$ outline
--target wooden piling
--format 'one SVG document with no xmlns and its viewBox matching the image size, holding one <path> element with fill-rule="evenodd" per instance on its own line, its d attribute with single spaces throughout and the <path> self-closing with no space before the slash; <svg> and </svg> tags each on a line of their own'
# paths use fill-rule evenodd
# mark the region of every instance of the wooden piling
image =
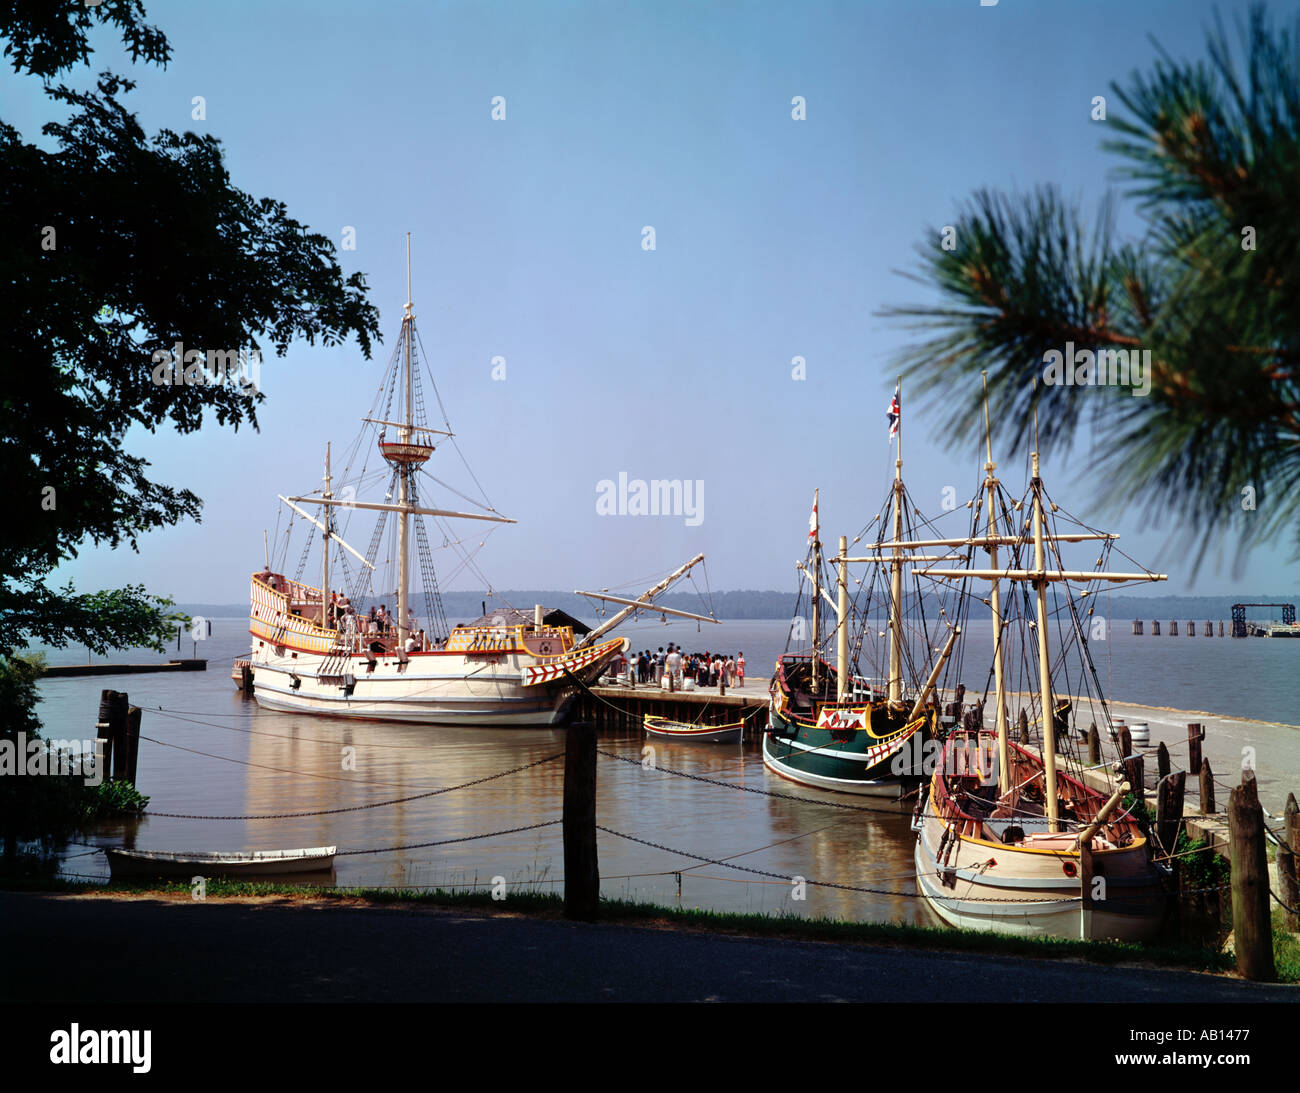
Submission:
<svg viewBox="0 0 1300 1093">
<path fill-rule="evenodd" d="M 1088 761 L 1090 766 L 1097 767 L 1101 762 L 1101 749 L 1099 733 L 1095 722 L 1090 725 L 1088 733 Z"/>
<path fill-rule="evenodd" d="M 1161 632 L 1159 620 L 1153 620 L 1152 625 L 1152 632 L 1153 636 L 1160 636 Z"/>
<path fill-rule="evenodd" d="M 1139 804 L 1145 805 L 1144 757 L 1139 754 L 1125 759 L 1124 763 L 1125 775 Z"/>
<path fill-rule="evenodd" d="M 1300 878 L 1297 866 L 1297 854 L 1300 850 L 1300 810 L 1294 793 L 1288 795 L 1284 816 L 1282 839 L 1283 845 L 1278 846 L 1277 859 L 1280 892 L 1279 896 L 1286 908 L 1284 913 L 1287 929 L 1295 932 L 1300 931 Z"/>
<path fill-rule="evenodd" d="M 1162 741 L 1158 743 L 1157 756 L 1158 779 L 1163 780 L 1171 773 L 1171 762 L 1169 752 L 1165 743 Z"/>
<path fill-rule="evenodd" d="M 1168 635 L 1171 636 L 1178 636 L 1179 632 L 1178 627 L 1178 622 L 1175 620 L 1171 620 L 1169 624 Z"/>
<path fill-rule="evenodd" d="M 1186 772 L 1180 770 L 1161 781 L 1157 796 L 1157 838 L 1166 856 L 1174 853 L 1183 814 Z"/>
<path fill-rule="evenodd" d="M 1134 619 L 1132 625 L 1132 633 L 1139 636 L 1143 634 L 1143 621 Z"/>
<path fill-rule="evenodd" d="M 1188 737 L 1189 759 L 1187 769 L 1194 776 L 1199 775 L 1202 755 L 1202 743 L 1205 733 L 1202 723 L 1189 723 L 1187 727 L 1188 731 Z"/>
<path fill-rule="evenodd" d="M 1268 869 L 1263 815 L 1259 802 L 1254 771 L 1245 768 L 1242 773 L 1242 783 L 1231 790 L 1228 808 L 1230 843 L 1234 946 L 1238 974 L 1247 979 L 1259 981 L 1272 981 L 1275 977 L 1273 954 Z"/>
<path fill-rule="evenodd" d="M 124 745 L 124 757 L 125 777 L 132 785 L 136 785 L 138 750 L 142 711 L 140 707 L 129 706 L 125 727 Z"/>
<path fill-rule="evenodd" d="M 1200 769 L 1200 796 L 1202 813 L 1208 815 L 1216 813 L 1215 790 L 1212 770 L 1208 758 L 1203 758 Z"/>
<path fill-rule="evenodd" d="M 1119 750 L 1121 760 L 1126 759 L 1133 751 L 1131 733 L 1126 725 L 1122 725 L 1118 730 L 1117 737 L 1117 743 Z"/>
<path fill-rule="evenodd" d="M 597 758 L 595 727 L 589 722 L 576 722 L 566 729 L 565 775 L 563 797 L 564 891 L 566 918 L 592 921 L 597 917 L 599 901 L 599 877 L 596 823 Z"/>
<path fill-rule="evenodd" d="M 125 777 L 126 755 L 126 724 L 128 712 L 128 695 L 106 689 L 101 691 L 97 729 L 97 737 L 105 741 L 103 751 L 103 764 L 108 777 L 114 779 Z"/>
</svg>

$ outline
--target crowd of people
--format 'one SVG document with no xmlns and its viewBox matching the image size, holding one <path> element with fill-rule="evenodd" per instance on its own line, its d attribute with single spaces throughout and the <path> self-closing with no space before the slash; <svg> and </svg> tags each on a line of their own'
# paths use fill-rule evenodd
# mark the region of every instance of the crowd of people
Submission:
<svg viewBox="0 0 1300 1093">
<path fill-rule="evenodd" d="M 666 648 L 660 646 L 657 652 L 647 649 L 630 655 L 622 653 L 615 666 L 615 675 L 626 675 L 631 683 L 652 685 L 670 690 L 682 690 L 685 680 L 690 679 L 696 688 L 744 686 L 746 660 L 743 651 L 733 655 L 710 651 L 689 653 L 670 643 Z"/>
</svg>

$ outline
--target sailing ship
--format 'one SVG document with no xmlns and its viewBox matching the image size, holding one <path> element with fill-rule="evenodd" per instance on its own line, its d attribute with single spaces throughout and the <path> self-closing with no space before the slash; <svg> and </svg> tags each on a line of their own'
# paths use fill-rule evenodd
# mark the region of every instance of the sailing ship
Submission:
<svg viewBox="0 0 1300 1093">
<path fill-rule="evenodd" d="M 1065 651 L 1082 653 L 1089 704 L 1109 728 L 1112 719 L 1088 652 L 1088 599 L 1105 583 L 1165 580 L 1164 574 L 1110 571 L 1102 568 L 1117 534 L 1093 531 L 1057 532 L 1059 506 L 1046 499 L 1035 438 L 1028 498 L 1011 501 L 995 475 L 985 405 L 986 463 L 981 493 L 986 519 L 982 532 L 957 545 L 988 551 L 988 567 L 953 570 L 919 569 L 919 575 L 944 581 L 989 581 L 993 639 L 993 730 L 985 728 L 982 702 L 944 742 L 937 766 L 917 805 L 913 823 L 918 889 L 941 919 L 954 926 L 1019 934 L 1145 940 L 1157 935 L 1164 917 L 1167 867 L 1156 861 L 1141 822 L 1122 806 L 1130 786 L 1120 778 L 1109 794 L 1091 784 L 1082 765 L 1057 752 L 1070 747 L 1070 723 L 1079 716 L 1076 701 L 1053 690 L 1052 672 L 1064 670 Z M 1035 719 L 1041 731 L 1041 753 L 1009 739 L 1009 703 L 1024 702 L 1022 726 Z M 1066 569 L 1059 544 L 1101 541 L 1102 553 L 1092 570 Z M 1034 618 L 1003 611 L 1002 581 L 1033 591 Z M 1010 687 L 1007 662 L 1018 632 L 1026 677 L 1038 676 L 1024 691 Z M 1054 622 L 1062 634 L 1062 651 L 1054 666 L 1049 638 Z M 1048 586 L 1063 606 L 1049 615 Z M 1016 515 L 1028 505 L 1031 515 L 1022 523 Z M 999 551 L 1009 549 L 1009 562 L 1000 565 Z M 1144 787 L 1131 787 L 1140 802 Z"/>
<path fill-rule="evenodd" d="M 948 636 L 937 657 L 926 657 L 918 669 L 933 661 L 921 686 L 908 686 L 902 668 L 912 645 L 903 627 L 903 570 L 905 561 L 931 557 L 909 554 L 914 545 L 904 541 L 904 519 L 910 509 L 902 479 L 900 384 L 890 408 L 891 432 L 898 445 L 891 488 L 892 542 L 881 536 L 864 557 L 848 557 L 848 538 L 841 536 L 835 561 L 838 598 L 832 601 L 822 586 L 822 548 L 818 513 L 819 491 L 815 492 L 809 535 L 809 557 L 797 567 L 811 583 L 811 652 L 785 652 L 777 662 L 770 688 L 769 727 L 763 738 L 764 766 L 783 777 L 807 786 L 853 794 L 898 799 L 921 784 L 924 743 L 935 735 L 940 715 L 932 696 L 961 629 L 948 623 Z M 851 615 L 848 592 L 848 564 L 864 562 L 878 569 L 888 566 L 888 677 L 868 679 L 853 674 L 849 654 Z M 835 614 L 836 665 L 829 665 L 821 654 L 821 601 L 823 596 Z M 862 634 L 870 627 L 869 604 L 862 621 Z"/>
<path fill-rule="evenodd" d="M 628 615 L 647 608 L 653 598 L 704 559 L 699 554 L 599 627 L 580 635 L 570 620 L 535 605 L 532 617 L 503 611 L 466 625 L 447 624 L 423 518 L 515 523 L 487 504 L 476 502 L 484 511 L 457 511 L 425 506 L 420 495 L 427 464 L 439 443 L 455 434 L 427 425 L 416 350 L 418 342 L 411 292 L 408 236 L 407 273 L 408 289 L 399 342 L 388 365 L 373 412 L 363 418 L 362 437 L 353 451 L 380 455 L 388 470 L 389 489 L 383 501 L 356 500 L 354 486 L 335 493 L 327 446 L 323 491 L 304 496 L 280 496 L 281 502 L 322 534 L 322 580 L 319 588 L 300 580 L 307 552 L 294 579 L 272 569 L 269 549 L 264 570 L 252 575 L 249 631 L 253 642 L 249 660 L 253 698 L 264 708 L 356 718 L 470 726 L 543 726 L 561 723 L 580 687 L 592 683 L 628 646 L 627 638 L 604 636 Z M 387 515 L 397 515 L 394 613 L 371 619 L 356 608 L 371 591 Z M 358 511 L 379 513 L 368 553 L 363 555 L 340 536 L 338 517 Z M 428 627 L 416 627 L 411 582 L 411 531 L 415 531 Z M 351 594 L 331 589 L 331 544 L 341 548 L 334 556 L 348 578 L 347 552 L 362 563 Z M 655 605 L 655 613 L 695 616 Z M 378 432 L 375 449 L 363 443 L 371 432 Z M 319 519 L 301 506 L 320 506 Z M 396 399 L 397 421 L 389 416 Z M 357 480 L 367 480 L 365 464 Z"/>
</svg>

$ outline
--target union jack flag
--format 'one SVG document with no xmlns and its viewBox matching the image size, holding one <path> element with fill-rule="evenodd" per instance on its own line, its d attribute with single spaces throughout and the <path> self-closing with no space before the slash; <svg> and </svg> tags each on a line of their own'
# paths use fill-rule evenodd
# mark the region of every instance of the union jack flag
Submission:
<svg viewBox="0 0 1300 1093">
<path fill-rule="evenodd" d="M 890 403 L 887 415 L 890 427 L 890 440 L 897 438 L 899 425 L 901 415 L 900 404 L 900 393 L 897 388 Z"/>
</svg>

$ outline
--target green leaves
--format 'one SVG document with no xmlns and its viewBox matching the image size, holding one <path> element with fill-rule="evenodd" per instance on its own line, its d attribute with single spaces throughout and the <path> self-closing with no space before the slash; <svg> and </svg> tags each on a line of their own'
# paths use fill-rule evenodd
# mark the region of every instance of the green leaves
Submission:
<svg viewBox="0 0 1300 1093">
<path fill-rule="evenodd" d="M 943 429 L 955 443 L 970 443 L 983 429 L 978 371 L 987 370 L 997 438 L 1024 452 L 1036 398 L 1043 450 L 1071 443 L 1085 424 L 1092 429 L 1091 478 L 1107 483 L 1104 498 L 1116 506 L 1139 504 L 1150 516 L 1169 515 L 1197 532 L 1198 564 L 1210 543 L 1234 535 L 1240 552 L 1287 529 L 1300 539 L 1294 501 L 1300 481 L 1300 220 L 1293 211 L 1300 188 L 1300 28 L 1273 33 L 1261 5 L 1239 27 L 1244 63 L 1236 60 L 1220 23 L 1209 36 L 1209 61 L 1177 62 L 1163 54 L 1150 71 L 1112 89 L 1130 115 L 1106 123 L 1121 135 L 1102 146 L 1123 160 L 1116 175 L 1134 184 L 1130 194 L 1148 225 L 1142 238 L 1116 241 L 1109 198 L 1088 221 L 1051 186 L 1023 196 L 980 192 L 959 211 L 948 251 L 934 231 L 920 248 L 921 270 L 912 278 L 938 291 L 940 303 L 883 309 L 931 336 L 899 355 L 905 373 L 949 413 Z M 1076 350 L 1150 350 L 1153 382 L 1149 397 L 1135 397 L 1123 386 L 1030 386 L 1044 371 L 1045 353 Z M 954 389 L 968 394 L 954 404 Z"/>
<path fill-rule="evenodd" d="M 165 605 L 136 588 L 88 596 L 46 588 L 47 574 L 85 542 L 136 547 L 140 535 L 200 515 L 200 500 L 190 491 L 152 481 L 148 463 L 124 447 L 131 426 L 192 432 L 213 419 L 221 426 L 257 425 L 256 408 L 265 395 L 238 382 L 155 383 L 154 354 L 181 345 L 205 364 L 273 350 L 282 356 L 295 340 L 333 345 L 354 337 L 368 357 L 379 326 L 361 273 L 343 274 L 331 240 L 293 219 L 283 203 L 233 187 L 218 139 L 193 133 L 145 133 L 125 102 L 133 82 L 105 72 L 92 92 L 46 86 L 68 116 L 43 128 L 53 151 L 25 142 L 15 128 L 0 121 L 0 231 L 9 243 L 0 257 L 0 277 L 6 285 L 6 337 L 0 400 L 0 472 L 13 506 L 12 518 L 0 524 L 0 654 L 21 647 L 26 639 L 103 649 L 144 644 L 160 647 L 168 628 Z M 89 58 L 86 31 L 97 22 L 119 26 L 134 57 L 165 65 L 170 52 L 162 33 L 144 24 L 139 0 L 109 0 L 90 8 L 70 0 L 0 0 L 0 29 L 15 70 L 47 78 Z"/>
<path fill-rule="evenodd" d="M 165 66 L 170 57 L 170 47 L 161 31 L 144 23 L 144 9 L 139 0 L 107 0 L 89 7 L 84 0 L 0 0 L 0 26 L 7 40 L 4 55 L 9 58 L 14 72 L 46 78 L 88 61 L 91 52 L 87 32 L 97 24 L 108 24 L 122 29 L 122 40 L 133 61 L 141 60 Z"/>
</svg>

